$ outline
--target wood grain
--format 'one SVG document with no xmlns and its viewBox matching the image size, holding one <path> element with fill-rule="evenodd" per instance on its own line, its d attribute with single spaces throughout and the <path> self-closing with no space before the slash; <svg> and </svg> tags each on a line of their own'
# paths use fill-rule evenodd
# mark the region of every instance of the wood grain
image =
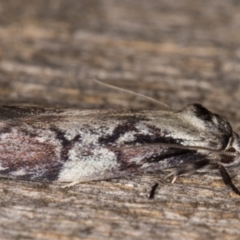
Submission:
<svg viewBox="0 0 240 240">
<path fill-rule="evenodd" d="M 174 108 L 179 109 L 192 102 L 199 102 L 209 109 L 226 117 L 231 123 L 235 131 L 240 132 L 240 45 L 239 16 L 240 6 L 237 1 L 212 0 L 206 1 L 195 0 L 165 1 L 143 0 L 124 1 L 112 0 L 76 0 L 6 1 L 0 0 L 0 104 L 52 106 L 64 106 L 84 108 L 132 108 L 159 109 L 159 106 L 140 98 L 100 86 L 90 79 L 94 77 L 106 82 L 153 97 L 170 105 Z M 64 190 L 61 184 L 51 184 L 32 182 L 16 181 L 5 179 L 0 179 L 0 239 L 122 239 L 239 239 L 240 198 L 225 187 L 218 172 L 211 173 L 198 173 L 188 177 L 181 177 L 172 185 L 162 173 L 131 176 L 127 178 L 85 183 Z M 229 170 L 234 182 L 240 188 L 239 168 Z M 154 200 L 147 199 L 151 188 L 157 181 L 159 185 Z"/>
</svg>

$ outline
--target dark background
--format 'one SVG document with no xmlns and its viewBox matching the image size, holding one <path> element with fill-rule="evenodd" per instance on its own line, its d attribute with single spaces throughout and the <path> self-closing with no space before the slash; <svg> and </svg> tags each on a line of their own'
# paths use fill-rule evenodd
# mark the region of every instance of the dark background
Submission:
<svg viewBox="0 0 240 240">
<path fill-rule="evenodd" d="M 86 108 L 132 108 L 159 109 L 159 106 L 140 98 L 106 88 L 90 80 L 95 77 L 105 82 L 153 97 L 168 104 L 174 108 L 179 109 L 192 102 L 199 102 L 209 109 L 226 117 L 236 131 L 240 133 L 240 84 L 240 2 L 221 0 L 181 0 L 177 1 L 171 0 L 160 1 L 150 0 L 84 0 L 31 0 L 0 0 L 0 104 L 6 104 L 52 106 L 64 106 Z M 239 208 L 240 198 L 225 187 L 219 175 L 214 173 L 198 173 L 188 177 L 180 177 L 173 186 L 160 174 L 147 174 L 118 179 L 80 184 L 68 189 L 62 189 L 60 184 L 47 184 L 0 179 L 0 239 L 163 239 L 239 239 L 240 233 Z M 160 183 L 154 200 L 148 200 L 148 193 L 155 181 Z M 239 168 L 229 170 L 236 185 L 240 187 Z"/>
</svg>

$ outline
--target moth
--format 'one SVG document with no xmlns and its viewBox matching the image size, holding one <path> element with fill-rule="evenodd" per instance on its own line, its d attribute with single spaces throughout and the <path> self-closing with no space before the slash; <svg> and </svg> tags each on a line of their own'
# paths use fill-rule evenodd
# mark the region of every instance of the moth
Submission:
<svg viewBox="0 0 240 240">
<path fill-rule="evenodd" d="M 2 177 L 35 181 L 52 181 L 67 182 L 73 184 L 86 181 L 116 178 L 137 173 L 169 170 L 174 179 L 179 175 L 190 174 L 202 168 L 207 167 L 219 169 L 225 184 L 230 186 L 233 191 L 240 195 L 240 191 L 235 187 L 225 167 L 236 166 L 240 163 L 240 138 L 232 129 L 230 124 L 223 117 L 211 112 L 199 104 L 191 104 L 180 110 L 124 110 L 120 109 L 110 110 L 90 110 L 55 108 L 28 107 L 14 106 L 0 106 L 0 173 Z"/>
</svg>

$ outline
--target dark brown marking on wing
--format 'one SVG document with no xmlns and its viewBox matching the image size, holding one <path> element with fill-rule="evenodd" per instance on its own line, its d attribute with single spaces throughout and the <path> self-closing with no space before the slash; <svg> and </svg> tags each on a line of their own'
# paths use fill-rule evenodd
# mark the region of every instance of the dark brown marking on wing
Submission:
<svg viewBox="0 0 240 240">
<path fill-rule="evenodd" d="M 133 122 L 126 122 L 124 123 L 119 125 L 114 129 L 113 133 L 106 136 L 100 137 L 98 142 L 102 145 L 103 144 L 113 144 L 117 139 L 118 141 L 119 137 L 123 135 L 127 132 L 133 131 L 137 132 L 138 130 L 137 128 L 136 130 L 135 123 Z"/>
<path fill-rule="evenodd" d="M 121 151 L 116 151 L 117 153 L 117 160 L 121 166 L 119 170 L 123 171 L 127 170 L 131 172 L 135 172 L 140 168 L 141 168 L 144 163 L 152 164 L 155 165 L 162 161 L 168 161 L 169 165 L 169 167 L 175 167 L 183 163 L 191 163 L 195 161 L 197 161 L 195 160 L 203 157 L 203 155 L 202 154 L 198 154 L 195 150 L 177 149 L 163 149 L 159 150 L 155 149 L 155 150 L 151 149 L 151 154 L 146 154 L 148 150 L 143 148 L 143 149 L 136 148 L 138 149 L 136 149 L 133 148 L 129 149 L 125 149 Z M 133 159 L 140 158 L 145 155 L 145 157 L 140 161 L 136 160 L 134 163 Z"/>
<path fill-rule="evenodd" d="M 73 139 L 69 140 L 65 137 L 65 132 L 57 128 L 51 127 L 50 130 L 54 132 L 56 136 L 56 138 L 61 144 L 62 145 L 61 150 L 61 160 L 66 161 L 68 160 L 68 156 L 69 152 L 72 148 L 76 142 L 80 142 L 81 141 L 81 137 L 80 135 L 76 135 Z"/>
<path fill-rule="evenodd" d="M 43 179 L 51 181 L 56 180 L 63 163 L 56 155 L 56 147 L 50 142 L 40 142 L 35 138 L 19 134 L 18 137 L 14 136 L 14 138 L 8 137 L 7 141 L 3 142 L 0 142 L 1 152 L 0 159 L 1 167 L 0 174 L 12 176 L 11 175 L 21 179 L 32 180 Z M 23 175 L 19 174 L 15 175 L 14 173 L 18 172 L 23 170 Z"/>
</svg>

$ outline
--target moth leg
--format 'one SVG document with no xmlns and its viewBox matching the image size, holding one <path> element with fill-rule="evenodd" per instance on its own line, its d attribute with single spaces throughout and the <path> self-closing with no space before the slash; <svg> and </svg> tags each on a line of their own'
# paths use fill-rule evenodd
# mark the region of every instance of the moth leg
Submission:
<svg viewBox="0 0 240 240">
<path fill-rule="evenodd" d="M 177 175 L 177 173 L 174 169 L 171 173 L 166 176 L 166 180 L 167 179 L 173 176 L 173 178 L 171 182 L 172 185 L 176 180 L 179 175 Z"/>
<path fill-rule="evenodd" d="M 171 182 L 172 185 L 175 181 L 176 181 L 177 177 L 178 176 L 174 176 Z"/>
<path fill-rule="evenodd" d="M 230 187 L 233 191 L 234 192 L 239 195 L 240 195 L 240 191 L 232 182 L 231 178 L 228 173 L 226 169 L 223 167 L 225 166 L 219 165 L 219 170 L 222 177 L 223 181 L 225 184 L 225 185 Z"/>
<path fill-rule="evenodd" d="M 76 185 L 80 183 L 80 181 L 73 181 L 67 184 L 62 186 L 62 188 L 68 188 Z"/>
<path fill-rule="evenodd" d="M 172 184 L 176 181 L 177 177 L 181 175 L 194 173 L 196 171 L 204 167 L 209 164 L 210 161 L 208 159 L 205 159 L 189 164 L 186 165 L 186 164 L 181 165 L 177 168 L 172 171 L 166 178 L 172 177 L 173 175 L 173 178 L 171 182 Z"/>
</svg>

